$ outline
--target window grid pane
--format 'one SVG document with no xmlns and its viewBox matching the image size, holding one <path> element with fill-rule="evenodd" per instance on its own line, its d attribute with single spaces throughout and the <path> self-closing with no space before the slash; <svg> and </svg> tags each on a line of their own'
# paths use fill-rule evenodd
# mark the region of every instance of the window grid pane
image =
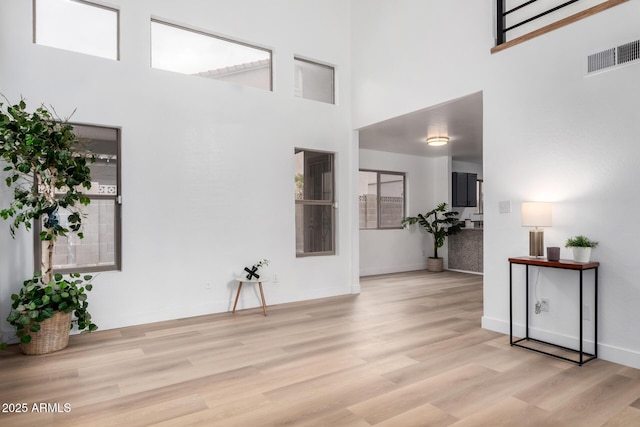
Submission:
<svg viewBox="0 0 640 427">
<path fill-rule="evenodd" d="M 115 265 L 115 249 L 116 245 L 115 222 L 115 199 L 92 199 L 89 205 L 81 209 L 87 216 L 83 221 L 83 239 L 79 239 L 75 233 L 71 233 L 66 237 L 61 237 L 57 240 L 54 253 L 54 270 L 69 269 L 75 270 L 79 268 L 109 266 Z M 59 215 L 62 226 L 67 224 L 68 211 L 60 209 Z"/>
<path fill-rule="evenodd" d="M 360 228 L 367 229 L 374 229 L 378 227 L 378 199 L 377 172 L 361 171 L 359 175 L 360 179 L 359 210 L 359 218 Z"/>
<path fill-rule="evenodd" d="M 396 228 L 401 227 L 401 223 L 404 216 L 404 176 L 397 174 L 387 174 L 379 173 L 380 197 L 379 209 L 380 223 L 380 228 Z"/>
</svg>

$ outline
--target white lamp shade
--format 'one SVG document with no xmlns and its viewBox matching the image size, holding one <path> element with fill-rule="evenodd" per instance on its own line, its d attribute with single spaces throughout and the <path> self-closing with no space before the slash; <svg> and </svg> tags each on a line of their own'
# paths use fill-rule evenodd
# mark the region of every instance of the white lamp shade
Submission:
<svg viewBox="0 0 640 427">
<path fill-rule="evenodd" d="M 552 224 L 552 204 L 549 202 L 523 202 L 521 211 L 522 215 L 522 226 L 529 227 L 550 227 Z"/>
</svg>

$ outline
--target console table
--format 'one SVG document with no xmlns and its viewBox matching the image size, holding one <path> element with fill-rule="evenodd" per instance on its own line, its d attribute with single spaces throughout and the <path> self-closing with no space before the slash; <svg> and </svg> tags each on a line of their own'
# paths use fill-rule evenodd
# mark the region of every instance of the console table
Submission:
<svg viewBox="0 0 640 427">
<path fill-rule="evenodd" d="M 598 272 L 599 262 L 580 263 L 569 260 L 549 261 L 543 258 L 525 257 L 508 258 L 510 266 L 509 275 L 510 326 L 510 342 L 511 346 L 516 346 L 575 363 L 581 366 L 585 363 L 593 359 L 597 358 L 597 338 Z M 529 337 L 529 266 L 534 266 L 546 268 L 555 268 L 578 271 L 579 275 L 579 347 L 578 350 L 533 338 Z M 524 265 L 526 270 L 525 293 L 526 291 L 526 314 L 525 337 L 514 341 L 513 332 L 513 264 L 517 264 Z M 583 352 L 583 271 L 594 269 L 594 315 L 593 319 L 594 327 L 594 354 Z M 578 360 L 576 360 L 551 353 L 535 348 L 523 344 L 530 341 L 540 343 L 558 348 L 578 354 Z"/>
</svg>

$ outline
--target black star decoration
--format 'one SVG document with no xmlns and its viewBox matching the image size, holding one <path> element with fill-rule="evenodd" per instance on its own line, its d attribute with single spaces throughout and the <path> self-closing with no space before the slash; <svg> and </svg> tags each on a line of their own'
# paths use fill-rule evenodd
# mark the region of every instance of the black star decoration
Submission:
<svg viewBox="0 0 640 427">
<path fill-rule="evenodd" d="M 250 280 L 254 277 L 258 280 L 260 276 L 255 272 L 259 269 L 255 266 L 254 266 L 250 269 L 246 267 L 243 269 L 248 273 L 246 276 L 247 279 Z"/>
</svg>

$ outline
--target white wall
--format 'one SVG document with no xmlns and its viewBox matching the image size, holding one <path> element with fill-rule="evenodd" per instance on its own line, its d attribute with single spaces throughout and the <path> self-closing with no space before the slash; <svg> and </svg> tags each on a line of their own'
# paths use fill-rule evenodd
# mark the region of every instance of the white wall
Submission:
<svg viewBox="0 0 640 427">
<path fill-rule="evenodd" d="M 352 50 L 354 126 L 358 128 L 409 112 L 425 108 L 482 90 L 481 81 L 483 70 L 481 58 L 487 55 L 491 46 L 492 16 L 485 14 L 487 2 L 469 1 L 457 1 L 455 8 L 442 1 L 406 0 L 394 1 L 378 0 L 352 0 Z M 360 231 L 360 270 L 362 274 L 374 274 L 425 268 L 426 261 L 418 247 L 424 248 L 427 256 L 432 256 L 431 238 L 414 227 L 411 231 L 401 230 Z M 430 210 L 439 202 L 446 201 L 450 207 L 451 195 L 450 185 L 451 167 L 449 158 L 435 159 L 379 153 L 374 159 L 381 169 L 394 170 L 392 164 L 414 171 L 408 179 L 409 186 L 426 185 L 429 190 L 423 193 L 408 191 L 408 216 Z M 361 149 L 360 168 L 370 168 L 371 155 Z M 468 33 L 481 34 L 483 30 L 487 33 L 484 37 L 468 37 Z M 439 255 L 447 258 L 446 242 Z M 405 239 L 408 232 L 411 240 Z"/>
<path fill-rule="evenodd" d="M 553 227 L 545 230 L 545 246 L 561 246 L 563 259 L 572 256 L 563 246 L 568 237 L 581 233 L 601 242 L 591 257 L 602 264 L 600 272 L 599 325 L 600 357 L 640 368 L 640 339 L 636 327 L 640 322 L 640 283 L 632 216 L 640 207 L 637 197 L 637 160 L 640 156 L 637 136 L 640 132 L 640 62 L 585 78 L 587 55 L 640 38 L 636 17 L 640 15 L 640 2 L 632 1 L 495 55 L 489 60 L 492 78 L 487 80 L 485 93 L 485 148 L 484 153 L 485 197 L 485 309 L 483 323 L 487 328 L 508 332 L 508 256 L 526 255 L 528 231 L 520 226 L 520 204 L 523 200 L 553 201 Z M 551 298 L 553 309 L 547 314 L 533 317 L 534 327 L 568 343 L 577 332 L 577 273 L 542 271 L 538 296 Z M 498 214 L 498 201 L 512 200 L 512 214 Z M 523 269 L 514 270 L 514 276 L 522 287 Z M 586 322 L 585 333 L 591 334 L 593 323 Z"/>
<path fill-rule="evenodd" d="M 361 149 L 359 162 L 362 169 L 380 170 L 406 173 L 406 215 L 411 216 L 431 210 L 440 202 L 449 200 L 449 190 L 447 184 L 448 165 L 449 161 L 448 157 L 433 158 L 405 155 Z M 422 231 L 416 224 L 408 229 L 360 230 L 359 236 L 360 258 L 360 274 L 364 276 L 422 269 L 426 268 L 426 258 L 433 255 L 433 242 L 430 235 Z M 446 259 L 446 246 L 438 255 Z"/>
<path fill-rule="evenodd" d="M 416 111 L 464 96 L 481 91 L 489 51 L 493 44 L 493 17 L 489 10 L 494 2 L 490 0 L 458 0 L 454 2 L 439 0 L 352 0 L 352 35 L 354 128 L 359 128 L 406 113 Z"/>
<path fill-rule="evenodd" d="M 232 273 L 262 257 L 270 258 L 281 283 L 266 287 L 269 304 L 357 291 L 358 241 L 356 196 L 358 156 L 351 130 L 482 90 L 484 102 L 485 249 L 484 327 L 508 332 L 508 257 L 526 253 L 528 232 L 520 226 L 519 205 L 522 200 L 553 200 L 555 225 L 546 232 L 546 245 L 561 245 L 570 235 L 585 234 L 601 242 L 593 257 L 602 263 L 600 282 L 600 358 L 640 367 L 640 337 L 634 329 L 640 321 L 640 283 L 630 215 L 640 207 L 634 197 L 640 105 L 639 63 L 584 79 L 586 55 L 639 38 L 635 16 L 640 16 L 640 2 L 633 1 L 492 56 L 494 2 L 487 0 L 369 0 L 300 2 L 295 0 L 190 2 L 155 1 L 113 2 L 121 9 L 121 61 L 114 62 L 31 44 L 31 1 L 3 0 L 0 4 L 0 91 L 14 101 L 25 95 L 33 109 L 40 101 L 53 105 L 63 116 L 78 108 L 74 121 L 123 127 L 123 271 L 100 275 L 91 299 L 95 321 L 106 328 L 228 310 L 233 292 Z M 149 16 L 168 19 L 273 48 L 276 74 L 273 93 L 149 69 Z M 294 258 L 293 147 L 334 150 L 337 154 L 339 252 L 335 257 Z M 337 65 L 338 105 L 333 106 L 292 97 L 294 53 Z M 28 232 L 11 241 L 5 222 L 0 227 L 0 320 L 7 317 L 9 295 L 31 271 L 31 243 Z M 536 320 L 536 330 L 564 340 L 569 333 L 575 301 L 562 273 L 541 273 L 541 291 L 552 299 L 552 313 Z M 497 203 L 511 199 L 513 212 L 498 215 Z M 257 306 L 257 300 L 247 292 L 240 306 Z M 440 185 L 433 198 L 449 197 L 447 191 Z M 437 164 L 438 173 L 449 172 L 448 165 Z M 6 203 L 7 191 L 2 190 L 0 203 Z M 214 284 L 214 290 L 204 290 L 206 281 Z"/>
<path fill-rule="evenodd" d="M 122 127 L 123 270 L 99 274 L 90 299 L 94 320 L 103 329 L 230 310 L 235 290 L 234 273 L 264 257 L 271 260 L 270 270 L 279 276 L 279 283 L 265 285 L 267 304 L 352 293 L 358 289 L 357 274 L 353 274 L 351 224 L 358 205 L 351 198 L 355 153 L 352 143 L 349 44 L 350 7 L 341 0 L 302 2 L 294 0 L 258 1 L 109 1 L 121 10 L 121 61 L 113 61 L 31 44 L 31 1 L 3 0 L 0 5 L 0 92 L 15 102 L 23 95 L 32 109 L 42 102 L 53 106 L 64 117 L 77 108 L 73 121 Z M 266 91 L 149 68 L 149 21 L 152 16 L 271 48 L 274 53 L 274 92 Z M 336 152 L 337 210 L 337 255 L 296 259 L 294 228 L 294 147 Z M 5 222 L 0 227 L 0 318 L 3 332 L 12 330 L 4 321 L 8 314 L 10 295 L 32 271 L 32 243 L 27 232 L 14 242 L 9 236 Z M 293 96 L 293 54 L 336 65 L 337 105 L 310 101 Z M 259 306 L 255 293 L 243 292 L 238 308 Z M 8 193 L 2 189 L 0 205 L 6 205 Z"/>
<path fill-rule="evenodd" d="M 353 23 L 353 66 L 354 122 L 357 128 L 482 90 L 484 102 L 484 272 L 484 327 L 508 334 L 509 311 L 508 298 L 509 271 L 507 258 L 527 254 L 528 230 L 520 226 L 520 202 L 527 200 L 554 201 L 554 225 L 545 232 L 545 246 L 562 246 L 571 235 L 585 234 L 601 242 L 592 257 L 600 262 L 599 357 L 640 368 L 640 337 L 635 330 L 640 321 L 640 273 L 634 245 L 632 213 L 640 208 L 634 185 L 637 173 L 640 96 L 640 63 L 585 78 L 586 55 L 640 38 L 635 17 L 640 16 L 640 2 L 629 2 L 492 56 L 494 10 L 492 1 L 352 0 Z M 577 320 L 576 292 L 570 272 L 542 271 L 539 277 L 539 296 L 551 298 L 552 311 L 533 320 L 535 333 L 566 343 L 575 343 Z M 512 201 L 511 214 L 498 214 L 498 201 Z M 522 307 L 516 307 L 516 321 L 522 325 Z M 522 287 L 522 271 L 516 271 L 516 286 Z M 591 340 L 590 323 L 586 322 L 585 337 Z M 569 250 L 562 248 L 562 258 L 570 258 Z"/>
</svg>

